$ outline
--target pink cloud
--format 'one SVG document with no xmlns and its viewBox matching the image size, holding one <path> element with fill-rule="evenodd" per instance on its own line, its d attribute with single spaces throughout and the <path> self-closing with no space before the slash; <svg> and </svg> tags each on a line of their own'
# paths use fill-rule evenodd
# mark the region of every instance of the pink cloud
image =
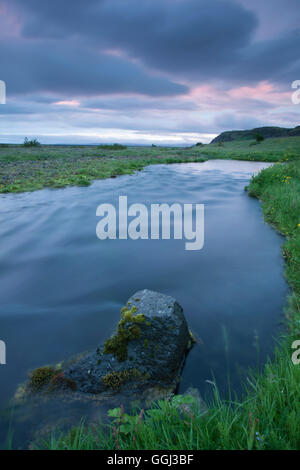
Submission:
<svg viewBox="0 0 300 470">
<path fill-rule="evenodd" d="M 7 2 L 0 1 L 0 36 L 5 37 L 19 37 L 21 32 L 22 24 L 17 14 L 9 7 Z"/>
<path fill-rule="evenodd" d="M 252 86 L 243 86 L 224 90 L 212 85 L 208 84 L 203 85 L 193 88 L 188 95 L 184 96 L 186 100 L 191 100 L 198 105 L 200 110 L 204 108 L 208 111 L 218 111 L 227 109 L 248 112 L 261 105 L 274 108 L 281 106 L 289 106 L 291 103 L 291 91 L 284 91 L 268 81 L 264 81 Z"/>
<path fill-rule="evenodd" d="M 76 100 L 72 99 L 74 100 L 66 100 L 55 102 L 54 105 L 61 106 L 77 107 L 80 106 L 80 102 Z"/>
<path fill-rule="evenodd" d="M 286 105 L 290 103 L 291 92 L 284 92 L 279 90 L 276 86 L 271 83 L 267 81 L 264 81 L 254 86 L 245 86 L 229 90 L 227 94 L 230 98 L 239 99 L 257 100 L 266 102 L 270 104 L 279 105 Z"/>
</svg>

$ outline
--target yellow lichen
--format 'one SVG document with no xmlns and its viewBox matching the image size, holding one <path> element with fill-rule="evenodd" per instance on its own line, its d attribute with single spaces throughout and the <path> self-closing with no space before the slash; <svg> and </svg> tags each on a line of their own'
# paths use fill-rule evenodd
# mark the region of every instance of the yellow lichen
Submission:
<svg viewBox="0 0 300 470">
<path fill-rule="evenodd" d="M 135 368 L 118 372 L 111 372 L 105 375 L 102 379 L 102 381 L 106 387 L 112 389 L 112 390 L 116 390 L 120 389 L 123 384 L 130 380 L 134 378 L 141 378 L 143 375 L 140 371 Z"/>
</svg>

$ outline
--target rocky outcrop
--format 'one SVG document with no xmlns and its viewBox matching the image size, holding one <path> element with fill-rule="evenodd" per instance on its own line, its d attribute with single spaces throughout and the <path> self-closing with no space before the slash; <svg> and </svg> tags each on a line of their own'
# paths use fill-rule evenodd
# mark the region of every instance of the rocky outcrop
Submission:
<svg viewBox="0 0 300 470">
<path fill-rule="evenodd" d="M 95 350 L 82 356 L 70 364 L 57 367 L 39 368 L 32 375 L 26 388 L 35 391 L 65 391 L 96 395 L 111 391 L 115 392 L 125 389 L 130 390 L 134 393 L 145 392 L 150 389 L 156 388 L 168 390 L 168 393 L 175 390 L 179 381 L 186 356 L 193 343 L 182 308 L 174 298 L 160 293 L 147 290 L 143 290 L 135 293 L 121 310 L 121 318 L 115 332 L 106 342 Z"/>
<path fill-rule="evenodd" d="M 212 140 L 211 144 L 235 141 L 242 140 L 249 140 L 254 139 L 256 135 L 262 135 L 265 139 L 269 138 L 286 137 L 300 136 L 300 125 L 292 129 L 288 128 L 272 127 L 262 127 L 249 130 L 231 131 L 227 131 L 222 133 Z"/>
</svg>

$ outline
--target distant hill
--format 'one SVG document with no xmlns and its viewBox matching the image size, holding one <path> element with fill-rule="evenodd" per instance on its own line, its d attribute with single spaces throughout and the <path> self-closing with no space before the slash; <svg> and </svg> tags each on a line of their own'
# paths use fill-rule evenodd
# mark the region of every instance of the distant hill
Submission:
<svg viewBox="0 0 300 470">
<path fill-rule="evenodd" d="M 266 138 L 286 137 L 293 136 L 300 136 L 300 125 L 292 129 L 277 127 L 265 127 L 255 128 L 251 130 L 227 131 L 222 133 L 214 139 L 213 139 L 211 143 L 228 142 L 239 140 L 250 140 L 254 138 L 256 134 L 259 134 Z"/>
</svg>

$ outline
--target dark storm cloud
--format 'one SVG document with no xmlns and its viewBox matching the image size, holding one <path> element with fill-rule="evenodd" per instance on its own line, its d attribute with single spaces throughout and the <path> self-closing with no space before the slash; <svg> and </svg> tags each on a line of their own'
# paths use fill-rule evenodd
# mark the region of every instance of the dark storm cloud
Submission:
<svg viewBox="0 0 300 470">
<path fill-rule="evenodd" d="M 253 81 L 264 80 L 271 80 L 275 82 L 284 82 L 290 84 L 296 77 L 300 76 L 300 31 L 296 30 L 287 33 L 283 36 L 270 40 L 258 42 L 246 48 L 245 49 L 240 59 L 239 66 L 247 77 Z"/>
<path fill-rule="evenodd" d="M 245 83 L 276 77 L 278 81 L 291 80 L 299 71 L 299 66 L 295 64 L 299 56 L 299 48 L 300 34 L 280 31 L 281 36 L 270 40 L 253 41 L 259 25 L 258 16 L 254 11 L 250 11 L 244 1 L 214 0 L 97 0 L 82 1 L 40 0 L 12 0 L 23 12 L 23 33 L 24 37 L 43 38 L 78 38 L 88 47 L 119 50 L 127 57 L 136 59 L 145 66 L 184 79 L 195 81 L 222 80 Z M 273 17 L 283 16 L 283 0 L 277 0 L 274 4 Z M 295 0 L 287 0 L 286 7 L 290 19 L 293 10 L 297 11 Z M 257 4 L 261 17 L 265 10 Z M 272 2 L 268 2 L 269 9 Z"/>
<path fill-rule="evenodd" d="M 1 69 L 1 79 L 7 82 L 9 94 L 37 92 L 43 91 L 60 92 L 65 96 L 116 93 L 140 93 L 155 96 L 180 94 L 187 91 L 187 87 L 172 82 L 166 78 L 154 76 L 145 73 L 141 67 L 118 57 L 111 56 L 83 47 L 75 41 L 70 42 L 66 41 L 62 43 L 56 40 L 22 41 L 2 41 L 0 45 Z"/>
<path fill-rule="evenodd" d="M 257 24 L 255 15 L 234 2 L 226 0 L 142 0 L 108 0 L 84 2 L 73 2 L 27 0 L 26 4 L 23 34 L 28 37 L 69 37 L 79 35 L 91 41 L 96 41 L 99 47 L 120 49 L 129 56 L 140 59 L 146 65 L 167 72 L 175 72 L 184 76 L 194 74 L 199 76 L 218 71 L 222 66 L 226 66 L 236 60 L 238 51 L 243 47 L 248 45 Z M 15 0 L 22 7 L 23 1 Z"/>
<path fill-rule="evenodd" d="M 246 8 L 252 10 L 257 15 L 259 22 L 259 26 L 256 35 L 258 38 L 263 39 L 279 36 L 291 30 L 299 28 L 300 22 L 300 15 L 299 0 L 238 0 L 238 2 Z"/>
</svg>

